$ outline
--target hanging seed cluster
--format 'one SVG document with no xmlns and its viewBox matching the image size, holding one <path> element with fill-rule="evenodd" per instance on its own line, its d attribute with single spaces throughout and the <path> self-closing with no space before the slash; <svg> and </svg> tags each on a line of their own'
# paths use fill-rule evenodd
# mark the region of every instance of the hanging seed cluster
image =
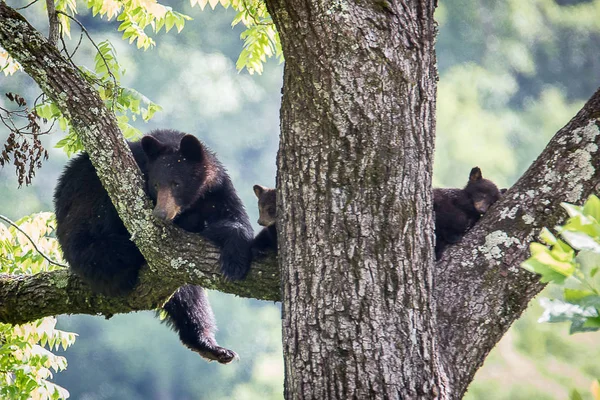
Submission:
<svg viewBox="0 0 600 400">
<path fill-rule="evenodd" d="M 41 119 L 37 114 L 35 109 L 31 110 L 27 108 L 27 104 L 24 98 L 17 94 L 11 93 L 6 93 L 6 97 L 12 102 L 16 103 L 20 110 L 10 111 L 2 109 L 5 115 L 0 117 L 10 132 L 6 141 L 0 154 L 0 166 L 8 165 L 12 162 L 16 169 L 17 178 L 20 187 L 24 182 L 27 186 L 32 182 L 36 169 L 41 168 L 42 160 L 48 160 L 48 152 L 42 145 L 39 136 L 46 133 L 42 131 L 39 123 Z M 26 125 L 19 127 L 16 126 L 13 120 L 14 115 L 18 117 L 26 120 Z"/>
</svg>

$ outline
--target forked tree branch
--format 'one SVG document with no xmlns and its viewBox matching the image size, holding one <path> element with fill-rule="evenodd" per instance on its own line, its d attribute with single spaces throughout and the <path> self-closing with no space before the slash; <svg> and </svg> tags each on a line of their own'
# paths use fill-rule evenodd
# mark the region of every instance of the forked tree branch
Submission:
<svg viewBox="0 0 600 400">
<path fill-rule="evenodd" d="M 157 224 L 151 216 L 149 202 L 142 190 L 142 177 L 117 127 L 113 116 L 104 106 L 96 93 L 59 53 L 16 12 L 0 0 L 0 43 L 26 70 L 72 122 L 92 159 L 101 179 L 126 226 L 149 263 L 149 267 L 142 271 L 140 284 L 131 295 L 123 298 L 107 298 L 93 294 L 81 281 L 65 270 L 29 276 L 0 275 L 0 322 L 18 323 L 63 313 L 111 314 L 154 308 L 161 304 L 175 288 L 184 283 L 198 284 L 212 289 L 260 299 L 279 300 L 279 274 L 274 257 L 260 264 L 254 263 L 248 279 L 238 283 L 224 282 L 218 271 L 218 250 L 197 236 L 174 227 Z M 454 394 L 459 398 L 489 351 L 526 307 L 530 299 L 542 289 L 536 277 L 520 269 L 519 265 L 528 255 L 528 245 L 536 236 L 542 226 L 555 226 L 564 216 L 559 205 L 562 201 L 580 203 L 589 195 L 600 190 L 600 129 L 600 90 L 588 102 L 573 120 L 558 132 L 527 172 L 466 236 L 460 243 L 449 248 L 437 263 L 435 284 L 439 337 Z"/>
<path fill-rule="evenodd" d="M 526 308 L 530 300 L 544 288 L 537 277 L 519 267 L 529 255 L 529 244 L 536 239 L 542 227 L 552 228 L 565 220 L 566 214 L 560 206 L 561 202 L 581 204 L 592 194 L 600 192 L 600 90 L 598 90 L 575 117 L 555 135 L 538 158 L 518 181 L 463 239 L 458 246 L 449 247 L 437 264 L 435 285 L 439 335 L 456 396 L 461 398 L 473 376 L 491 349 Z"/>
</svg>

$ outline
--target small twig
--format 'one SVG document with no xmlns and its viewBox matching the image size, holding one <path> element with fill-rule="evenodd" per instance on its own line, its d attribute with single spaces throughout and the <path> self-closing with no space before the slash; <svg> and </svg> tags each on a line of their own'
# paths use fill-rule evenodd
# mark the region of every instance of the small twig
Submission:
<svg viewBox="0 0 600 400">
<path fill-rule="evenodd" d="M 83 40 L 84 34 L 83 32 L 80 32 L 79 38 L 77 44 L 74 49 L 71 53 L 69 53 L 66 42 L 65 41 L 63 36 L 62 35 L 60 39 L 62 43 L 64 52 L 67 56 L 66 58 L 70 60 L 74 57 L 80 46 Z"/>
<path fill-rule="evenodd" d="M 34 4 L 38 1 L 40 0 L 33 0 L 33 1 L 22 7 L 14 9 L 17 10 L 22 10 L 27 8 Z"/>
<path fill-rule="evenodd" d="M 0 220 L 2 220 L 12 226 L 25 236 L 27 237 L 27 238 L 31 243 L 37 252 L 45 259 L 50 263 L 57 266 L 65 268 L 68 268 L 68 266 L 54 261 L 49 257 L 42 252 L 37 246 L 36 244 L 30 236 L 21 229 L 18 225 L 8 218 L 0 214 Z"/>
<path fill-rule="evenodd" d="M 59 37 L 59 26 L 58 15 L 55 7 L 54 0 L 46 0 L 47 9 L 49 24 L 49 30 L 48 39 L 49 43 L 56 47 L 58 43 Z"/>
<path fill-rule="evenodd" d="M 245 10 L 249 16 L 253 19 L 255 24 L 258 25 L 266 26 L 273 25 L 273 23 L 264 22 L 260 20 L 254 15 L 249 11 L 250 9 L 246 1 L 247 0 L 242 0 Z M 263 2 L 263 7 L 265 6 Z"/>
<path fill-rule="evenodd" d="M 30 132 L 25 131 L 31 127 L 30 123 L 26 125 L 18 128 L 13 118 L 28 118 L 30 112 L 28 108 L 21 106 L 23 107 L 12 111 L 2 107 L 0 107 L 0 122 L 10 131 L 20 135 L 44 135 L 48 134 L 53 129 L 54 121 L 48 130 L 37 132 L 34 131 Z M 35 103 L 33 109 L 31 110 L 35 110 Z M 41 96 L 38 97 L 37 101 Z"/>
</svg>

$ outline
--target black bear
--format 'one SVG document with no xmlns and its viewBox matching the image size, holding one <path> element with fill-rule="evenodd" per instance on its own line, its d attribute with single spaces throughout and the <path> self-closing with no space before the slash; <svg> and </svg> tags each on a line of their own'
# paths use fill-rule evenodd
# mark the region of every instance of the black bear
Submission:
<svg viewBox="0 0 600 400">
<path fill-rule="evenodd" d="M 450 244 L 458 242 L 464 235 L 479 219 L 488 209 L 492 205 L 500 198 L 501 192 L 493 182 L 482 177 L 481 170 L 475 166 L 470 173 L 468 182 L 464 189 L 453 188 L 445 189 L 437 188 L 433 189 L 434 200 L 435 228 L 436 243 L 435 248 L 436 259 L 440 258 L 445 248 Z"/>
<path fill-rule="evenodd" d="M 263 255 L 267 252 L 277 251 L 276 211 L 276 191 L 277 190 L 258 185 L 254 185 L 253 190 L 258 199 L 259 217 L 258 224 L 264 227 L 255 238 L 253 242 L 253 252 L 255 256 Z"/>
<path fill-rule="evenodd" d="M 223 274 L 230 279 L 242 279 L 250 269 L 253 233 L 248 217 L 227 173 L 214 154 L 194 136 L 171 130 L 157 130 L 143 137 L 141 141 L 128 143 L 146 181 L 146 192 L 155 204 L 153 213 L 157 218 L 173 223 L 190 232 L 197 232 L 221 248 L 221 266 Z M 99 180 L 87 154 L 82 153 L 70 161 L 59 180 L 54 196 L 57 225 L 56 234 L 64 254 L 73 272 L 80 276 L 96 291 L 110 295 L 124 295 L 137 284 L 139 270 L 146 261 L 133 242 Z M 181 342 L 207 359 L 227 364 L 237 356 L 234 352 L 218 346 L 214 336 L 215 322 L 205 291 L 201 287 L 186 285 L 178 289 L 163 307 L 168 316 L 167 322 L 179 333 Z"/>
</svg>

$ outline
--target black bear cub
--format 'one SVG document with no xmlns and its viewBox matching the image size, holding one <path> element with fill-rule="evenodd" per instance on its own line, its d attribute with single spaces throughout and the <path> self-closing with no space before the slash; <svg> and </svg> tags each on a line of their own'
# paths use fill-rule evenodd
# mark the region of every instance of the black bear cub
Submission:
<svg viewBox="0 0 600 400">
<path fill-rule="evenodd" d="M 221 248 L 221 266 L 223 274 L 231 279 L 242 279 L 250 269 L 253 233 L 248 217 L 225 169 L 210 150 L 194 136 L 171 130 L 157 130 L 143 137 L 141 141 L 128 143 L 136 161 L 145 177 L 147 193 L 156 205 L 152 214 L 164 221 L 171 222 L 188 231 L 199 233 Z M 54 196 L 57 225 L 57 237 L 71 269 L 96 291 L 110 295 L 124 295 L 136 285 L 140 269 L 146 261 L 133 242 L 99 180 L 87 154 L 82 153 L 70 161 L 59 180 Z M 237 356 L 234 352 L 218 346 L 214 336 L 215 322 L 205 291 L 201 287 L 186 285 L 178 289 L 164 306 L 170 324 L 179 334 L 181 342 L 207 359 L 227 364 Z"/>
<path fill-rule="evenodd" d="M 277 190 L 258 185 L 254 185 L 253 190 L 258 199 L 259 217 L 258 224 L 264 227 L 255 238 L 253 244 L 253 251 L 256 256 L 264 255 L 267 252 L 276 252 L 277 250 L 276 212 L 276 191 Z"/>
<path fill-rule="evenodd" d="M 482 177 L 481 171 L 477 166 L 471 170 L 468 182 L 464 189 L 453 188 L 445 189 L 437 188 L 433 190 L 434 199 L 435 229 L 436 242 L 435 249 L 436 259 L 440 258 L 445 248 L 450 244 L 458 242 L 464 235 L 479 219 L 488 209 L 492 205 L 500 198 L 501 192 L 493 182 Z"/>
</svg>

